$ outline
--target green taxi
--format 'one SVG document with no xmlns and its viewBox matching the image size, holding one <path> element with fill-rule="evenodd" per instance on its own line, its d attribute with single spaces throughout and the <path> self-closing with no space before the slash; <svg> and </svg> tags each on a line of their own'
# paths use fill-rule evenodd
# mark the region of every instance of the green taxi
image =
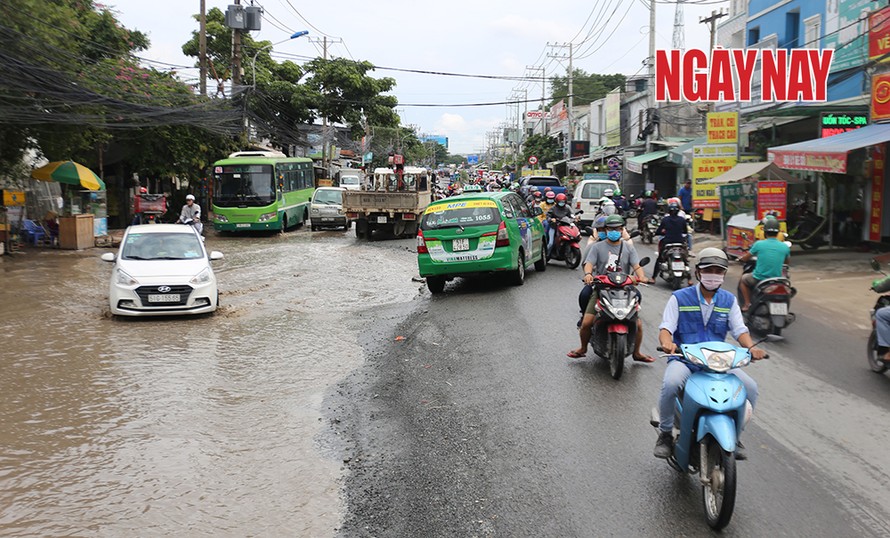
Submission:
<svg viewBox="0 0 890 538">
<path fill-rule="evenodd" d="M 483 192 L 462 195 L 432 202 L 423 213 L 417 237 L 418 266 L 420 275 L 425 278 L 430 292 L 435 294 L 443 291 L 447 281 L 457 276 L 469 276 L 495 272 L 507 272 L 512 283 L 519 286 L 524 283 L 526 268 L 532 262 L 537 271 L 544 271 L 546 267 L 543 226 L 537 217 L 541 212 L 540 208 L 530 209 L 518 194 L 511 192 Z"/>
</svg>

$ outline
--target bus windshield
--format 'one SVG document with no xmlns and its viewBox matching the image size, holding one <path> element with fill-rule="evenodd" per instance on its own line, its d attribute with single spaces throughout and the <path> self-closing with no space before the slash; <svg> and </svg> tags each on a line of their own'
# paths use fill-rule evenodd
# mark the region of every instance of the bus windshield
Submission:
<svg viewBox="0 0 890 538">
<path fill-rule="evenodd" d="M 221 207 L 254 206 L 264 206 L 273 202 L 276 196 L 271 165 L 245 164 L 221 166 L 222 171 L 214 174 L 214 204 Z"/>
</svg>

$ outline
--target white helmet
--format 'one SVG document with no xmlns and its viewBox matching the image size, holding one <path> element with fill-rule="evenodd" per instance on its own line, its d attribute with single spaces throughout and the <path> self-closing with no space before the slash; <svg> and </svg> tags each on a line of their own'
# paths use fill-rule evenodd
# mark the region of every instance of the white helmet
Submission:
<svg viewBox="0 0 890 538">
<path fill-rule="evenodd" d="M 613 189 L 609 188 L 608 188 L 603 191 L 603 195 L 607 197 L 611 197 L 615 194 L 614 193 Z"/>
<path fill-rule="evenodd" d="M 186 196 L 186 200 L 195 200 L 195 196 L 191 194 L 189 194 Z"/>
<path fill-rule="evenodd" d="M 614 202 L 610 200 L 603 202 L 601 209 L 602 213 L 606 215 L 612 215 L 618 213 Z"/>
<path fill-rule="evenodd" d="M 724 251 L 721 249 L 713 247 L 706 247 L 701 250 L 698 255 L 698 261 L 695 267 L 700 269 L 705 267 L 718 266 L 727 269 L 729 264 L 728 258 Z"/>
</svg>

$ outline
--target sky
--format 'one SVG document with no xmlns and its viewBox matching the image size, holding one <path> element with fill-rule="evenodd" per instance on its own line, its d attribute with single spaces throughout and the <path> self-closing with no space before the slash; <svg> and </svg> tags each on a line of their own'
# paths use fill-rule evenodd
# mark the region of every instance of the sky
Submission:
<svg viewBox="0 0 890 538">
<path fill-rule="evenodd" d="M 532 99 L 541 97 L 541 82 L 445 76 L 400 72 L 388 68 L 525 78 L 528 67 L 545 66 L 547 77 L 566 75 L 567 61 L 549 56 L 565 54 L 567 50 L 551 48 L 547 45 L 573 43 L 573 67 L 592 73 L 633 75 L 642 72 L 648 51 L 648 4 L 643 0 L 554 0 L 546 3 L 539 0 L 443 0 L 436 2 L 409 0 L 350 0 L 301 2 L 297 0 L 254 0 L 265 12 L 261 31 L 251 33 L 254 39 L 280 42 L 296 31 L 309 30 L 309 39 L 302 37 L 276 45 L 272 56 L 282 62 L 285 55 L 321 56 L 321 39 L 326 36 L 335 43 L 329 45 L 329 55 L 370 62 L 381 68 L 369 73 L 372 77 L 394 77 L 402 124 L 417 125 L 418 133 L 448 136 L 451 154 L 479 153 L 486 147 L 486 134 L 511 117 L 507 106 L 452 106 L 509 101 L 515 89 Z M 139 56 L 179 66 L 194 66 L 195 59 L 182 55 L 181 47 L 198 27 L 192 16 L 199 11 L 199 0 L 111 0 L 104 2 L 127 28 L 148 33 L 152 47 Z M 684 4 L 685 48 L 709 49 L 709 29 L 698 20 L 723 7 L 728 11 L 729 1 L 691 0 Z M 676 3 L 656 0 L 656 49 L 671 49 Z M 183 80 L 197 81 L 197 68 L 177 70 Z M 224 11 L 231 0 L 206 0 L 207 10 L 216 7 Z M 411 106 L 419 104 L 445 105 L 433 107 Z M 252 0 L 242 0 L 242 5 L 250 5 Z"/>
</svg>

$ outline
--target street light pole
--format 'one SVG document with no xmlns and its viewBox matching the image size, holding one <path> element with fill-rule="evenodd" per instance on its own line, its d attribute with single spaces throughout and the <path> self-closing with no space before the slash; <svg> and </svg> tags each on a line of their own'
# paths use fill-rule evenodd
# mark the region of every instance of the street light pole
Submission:
<svg viewBox="0 0 890 538">
<path fill-rule="evenodd" d="M 256 71 L 255 66 L 258 56 L 262 51 L 293 39 L 309 34 L 309 32 L 304 30 L 305 31 L 300 31 L 293 34 L 287 39 L 274 43 L 262 47 L 256 51 L 252 58 L 253 85 L 250 87 L 255 90 L 256 82 Z"/>
</svg>

